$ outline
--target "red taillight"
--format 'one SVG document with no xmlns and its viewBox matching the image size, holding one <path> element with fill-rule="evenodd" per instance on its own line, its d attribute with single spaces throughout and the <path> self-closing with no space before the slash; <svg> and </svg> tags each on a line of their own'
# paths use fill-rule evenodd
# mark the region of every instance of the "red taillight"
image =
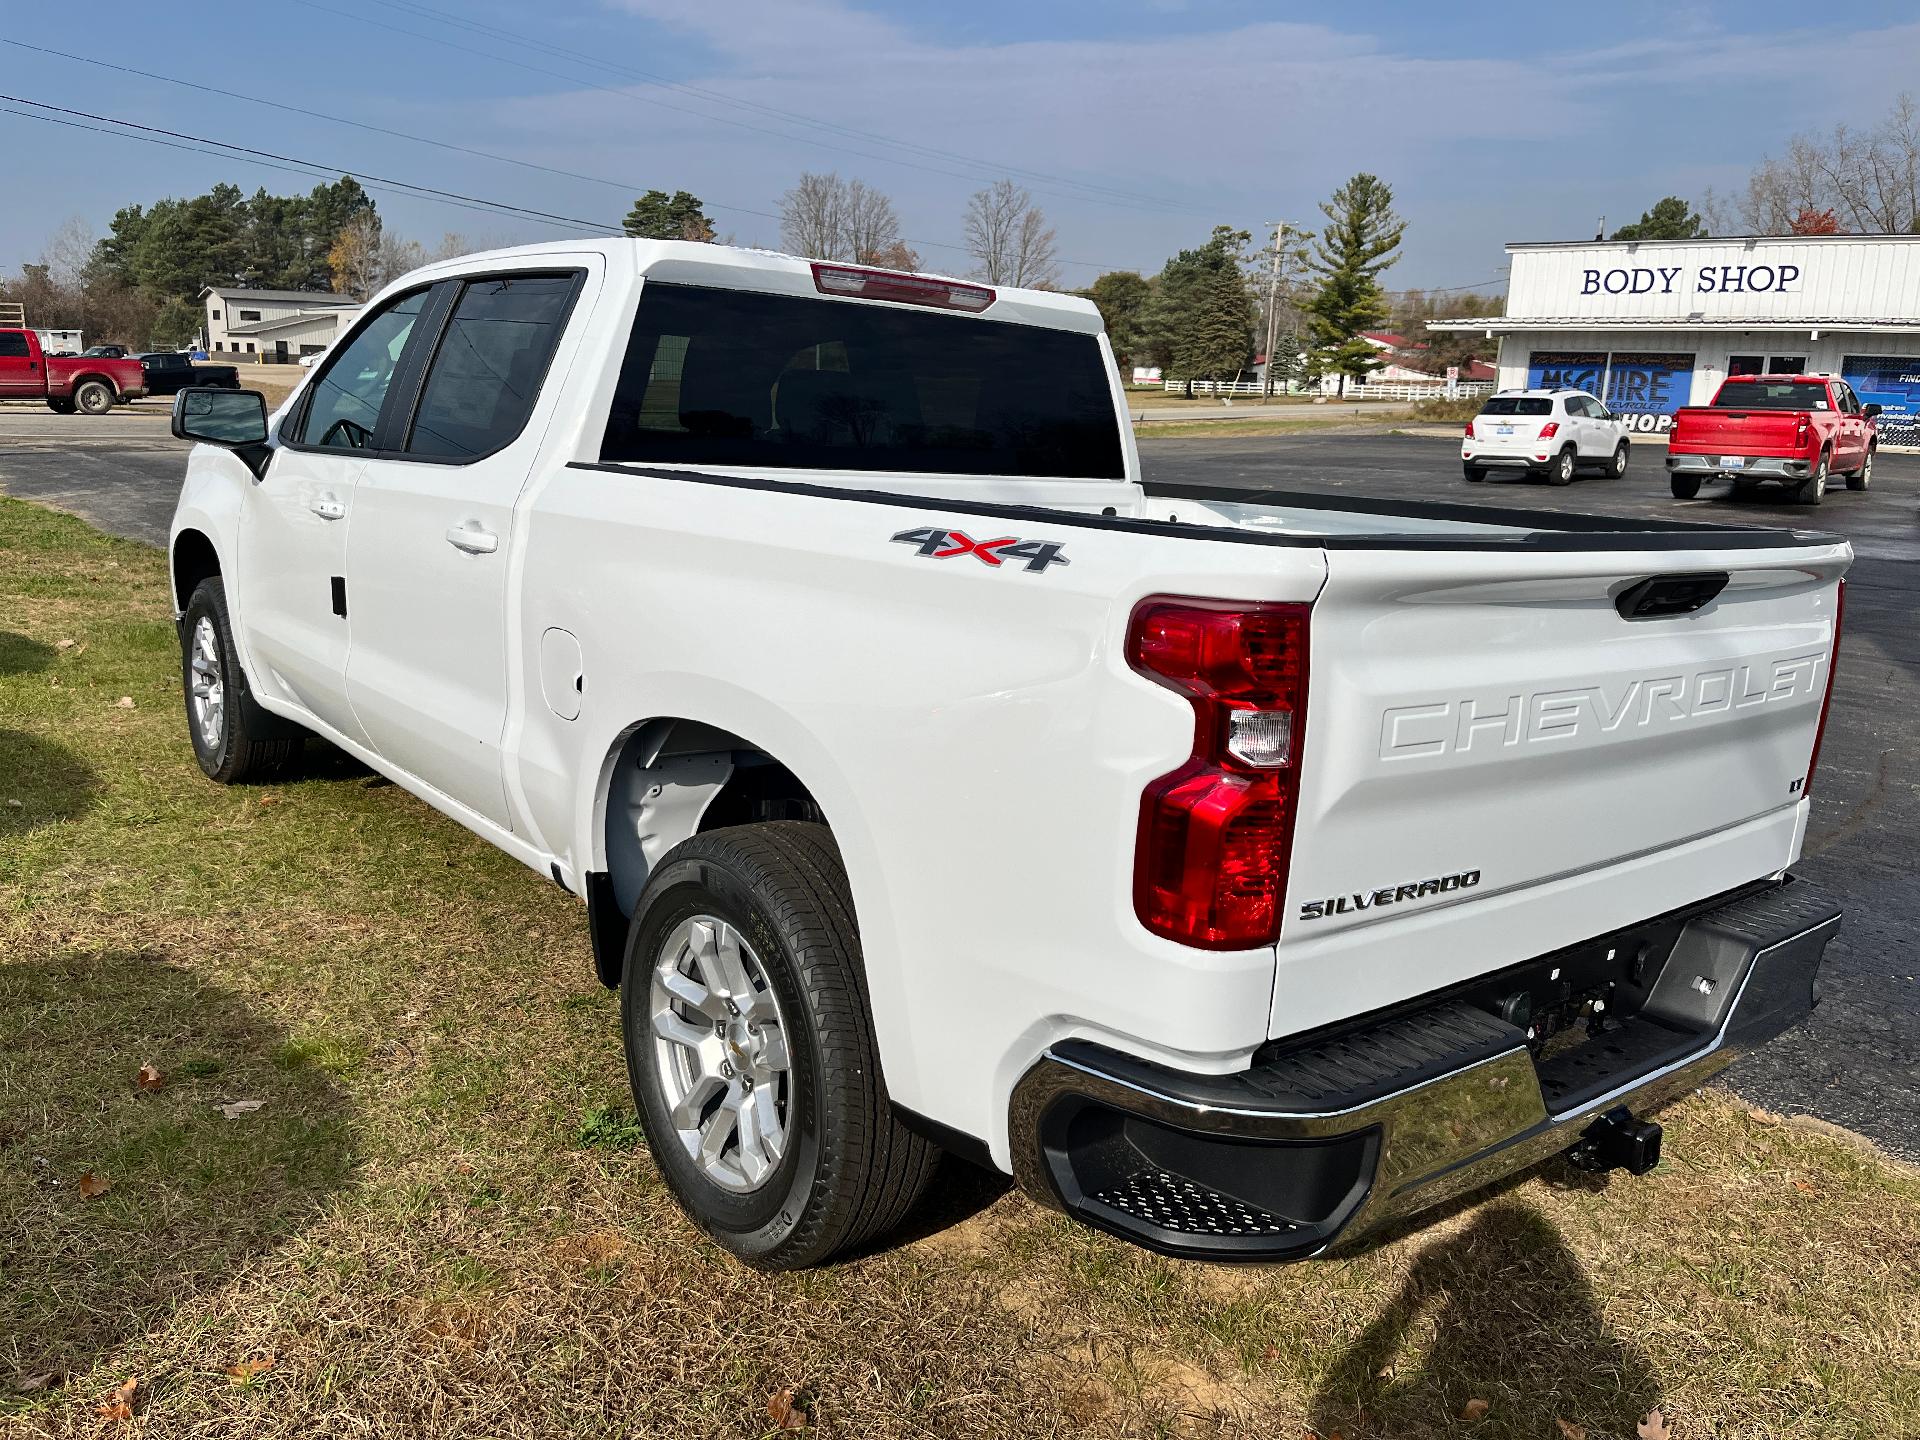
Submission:
<svg viewBox="0 0 1920 1440">
<path fill-rule="evenodd" d="M 1464 433 L 1465 438 L 1472 439 L 1477 438 L 1475 432 L 1474 425 L 1474 421 L 1470 419 L 1466 423 Z"/>
<path fill-rule="evenodd" d="M 1128 661 L 1137 671 L 1189 698 L 1195 713 L 1194 752 L 1182 766 L 1148 785 L 1141 804 L 1135 890 L 1136 913 L 1147 928 L 1167 938 L 1206 949 L 1239 949 L 1271 944 L 1278 938 L 1297 803 L 1306 711 L 1310 606 L 1303 604 L 1247 604 L 1155 597 L 1136 606 L 1128 634 Z"/>
<path fill-rule="evenodd" d="M 1810 417 L 1802 416 L 1798 419 L 1796 433 L 1796 448 L 1803 448 L 1807 446 L 1810 436 Z"/>
<path fill-rule="evenodd" d="M 1558 431 L 1558 422 L 1549 422 L 1541 428 L 1538 438 L 1545 440 L 1554 438 Z"/>
<path fill-rule="evenodd" d="M 994 302 L 996 292 L 991 288 L 897 272 L 815 262 L 811 266 L 816 289 L 823 293 L 976 312 L 984 310 Z"/>
<path fill-rule="evenodd" d="M 1838 662 L 1845 601 L 1845 582 L 1841 579 L 1836 590 L 1833 645 L 1829 660 L 1829 672 L 1814 743 L 1802 791 L 1803 796 L 1811 793 L 1815 771 L 1819 760 L 1833 694 Z"/>
</svg>

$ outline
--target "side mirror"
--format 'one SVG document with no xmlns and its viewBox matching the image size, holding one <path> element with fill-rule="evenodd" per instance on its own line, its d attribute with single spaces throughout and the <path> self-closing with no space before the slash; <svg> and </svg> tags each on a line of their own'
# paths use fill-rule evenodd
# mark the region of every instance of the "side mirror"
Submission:
<svg viewBox="0 0 1920 1440">
<path fill-rule="evenodd" d="M 171 432 L 176 438 L 198 441 L 237 450 L 265 444 L 268 431 L 265 398 L 259 391 L 191 387 L 183 389 L 176 394 L 171 417 Z"/>
<path fill-rule="evenodd" d="M 1872 419 L 1883 413 L 1883 406 L 1877 403 L 1868 403 L 1862 408 L 1862 413 L 1865 418 Z"/>
</svg>

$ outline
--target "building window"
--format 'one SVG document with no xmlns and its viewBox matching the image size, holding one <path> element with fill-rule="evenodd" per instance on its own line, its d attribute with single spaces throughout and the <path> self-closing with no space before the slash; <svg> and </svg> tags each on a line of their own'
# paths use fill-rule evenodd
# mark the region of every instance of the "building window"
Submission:
<svg viewBox="0 0 1920 1440">
<path fill-rule="evenodd" d="M 255 343 L 249 340 L 246 344 L 246 353 L 255 353 Z"/>
<path fill-rule="evenodd" d="M 261 312 L 256 310 L 242 310 L 237 313 L 241 322 L 256 322 L 262 319 Z"/>
<path fill-rule="evenodd" d="M 323 353 L 326 347 L 322 345 L 312 344 L 303 344 L 299 347 L 301 356 L 314 355 Z"/>
<path fill-rule="evenodd" d="M 221 312 L 216 309 L 210 312 L 212 319 L 218 321 L 221 317 Z"/>
</svg>

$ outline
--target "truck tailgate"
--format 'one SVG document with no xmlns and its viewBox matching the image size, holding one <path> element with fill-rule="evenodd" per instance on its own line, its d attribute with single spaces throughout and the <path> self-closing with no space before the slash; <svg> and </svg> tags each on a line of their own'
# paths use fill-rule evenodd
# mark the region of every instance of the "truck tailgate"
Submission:
<svg viewBox="0 0 1920 1440">
<path fill-rule="evenodd" d="M 1691 551 L 1330 548 L 1328 580 L 1315 606 L 1303 777 L 1271 1034 L 1287 1033 L 1508 965 L 1667 911 L 1782 869 L 1798 854 L 1806 777 L 1825 696 L 1836 626 L 1837 582 L 1851 558 L 1846 545 L 1824 541 L 1778 548 Z M 1706 572 L 1730 576 L 1717 597 L 1695 612 L 1629 620 L 1615 606 L 1622 591 L 1649 577 Z"/>
<path fill-rule="evenodd" d="M 1696 407 L 1677 411 L 1670 440 L 1670 450 L 1680 453 L 1764 456 L 1794 456 L 1807 448 L 1799 438 L 1801 425 L 1809 419 L 1806 411 Z"/>
</svg>

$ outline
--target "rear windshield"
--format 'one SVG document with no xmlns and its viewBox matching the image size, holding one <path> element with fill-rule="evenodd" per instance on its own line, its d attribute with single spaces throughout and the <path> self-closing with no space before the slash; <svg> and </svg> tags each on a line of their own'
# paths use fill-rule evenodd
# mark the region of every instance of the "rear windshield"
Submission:
<svg viewBox="0 0 1920 1440">
<path fill-rule="evenodd" d="M 1487 415 L 1546 416 L 1552 414 L 1552 402 L 1550 398 L 1530 397 L 1495 397 L 1488 399 L 1481 413 Z"/>
<path fill-rule="evenodd" d="M 1822 411 L 1830 409 L 1827 389 L 1825 384 L 1763 381 L 1739 381 L 1726 384 L 1714 402 L 1715 408 L 1768 409 Z"/>
<path fill-rule="evenodd" d="M 905 307 L 646 282 L 603 441 L 602 460 L 835 470 L 1103 479 L 1125 478 L 1117 416 L 1097 336 Z"/>
</svg>

